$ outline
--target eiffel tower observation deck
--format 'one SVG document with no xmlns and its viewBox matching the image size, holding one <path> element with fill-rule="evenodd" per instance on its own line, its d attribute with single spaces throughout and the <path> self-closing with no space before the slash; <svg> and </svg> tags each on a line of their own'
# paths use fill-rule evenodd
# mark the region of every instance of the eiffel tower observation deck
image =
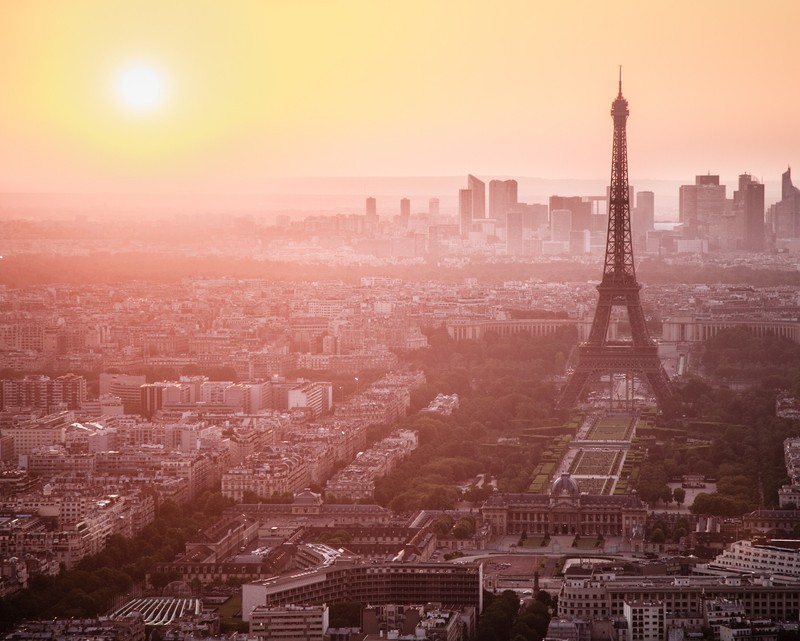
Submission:
<svg viewBox="0 0 800 641">
<path fill-rule="evenodd" d="M 603 376 L 609 376 L 612 384 L 614 374 L 624 374 L 631 380 L 647 381 L 660 409 L 673 395 L 672 386 L 659 358 L 655 342 L 650 338 L 640 300 L 640 286 L 637 281 L 632 247 L 627 155 L 626 124 L 629 113 L 628 104 L 622 93 L 622 82 L 620 69 L 619 92 L 612 105 L 611 113 L 614 123 L 614 128 L 607 239 L 602 281 L 598 286 L 599 297 L 588 341 L 578 346 L 578 364 L 563 389 L 557 404 L 558 409 L 568 409 L 575 406 L 588 386 Z M 626 307 L 631 333 L 630 341 L 610 341 L 606 338 L 613 307 Z"/>
</svg>

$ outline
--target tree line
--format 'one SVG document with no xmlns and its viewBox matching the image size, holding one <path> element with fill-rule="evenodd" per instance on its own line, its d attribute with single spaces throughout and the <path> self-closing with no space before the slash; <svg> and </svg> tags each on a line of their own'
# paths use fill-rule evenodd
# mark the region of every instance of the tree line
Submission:
<svg viewBox="0 0 800 641">
<path fill-rule="evenodd" d="M 777 396 L 784 391 L 795 396 L 800 395 L 800 347 L 787 339 L 774 336 L 756 337 L 744 327 L 724 329 L 703 344 L 702 363 L 710 378 L 690 376 L 676 386 L 677 392 L 676 404 L 681 409 L 667 425 L 673 429 L 673 435 L 650 445 L 637 489 L 644 500 L 652 503 L 667 498 L 667 481 L 688 474 L 700 474 L 716 480 L 716 491 L 699 494 L 690 508 L 693 513 L 730 517 L 740 516 L 755 509 L 777 507 L 777 491 L 787 481 L 783 445 L 785 439 L 800 434 L 797 421 L 776 416 Z M 725 381 L 730 377 L 747 382 L 746 388 L 732 389 Z"/>
<path fill-rule="evenodd" d="M 413 366 L 423 369 L 428 383 L 412 393 L 412 411 L 426 406 L 437 393 L 458 394 L 460 407 L 453 415 L 413 414 L 400 424 L 419 433 L 419 447 L 386 476 L 376 481 L 375 498 L 378 503 L 400 512 L 418 509 L 452 509 L 461 498 L 479 503 L 487 498 L 492 488 L 472 485 L 462 494 L 457 485 L 482 474 L 494 479 L 499 490 L 507 492 L 523 492 L 530 486 L 532 470 L 539 461 L 543 448 L 542 441 L 521 438 L 524 429 L 549 425 L 555 420 L 554 404 L 556 388 L 551 376 L 561 372 L 567 355 L 577 339 L 575 328 L 566 327 L 547 337 L 533 337 L 525 333 L 501 337 L 490 334 L 478 340 L 455 341 L 442 329 L 428 331 L 430 349 L 406 356 Z"/>
</svg>

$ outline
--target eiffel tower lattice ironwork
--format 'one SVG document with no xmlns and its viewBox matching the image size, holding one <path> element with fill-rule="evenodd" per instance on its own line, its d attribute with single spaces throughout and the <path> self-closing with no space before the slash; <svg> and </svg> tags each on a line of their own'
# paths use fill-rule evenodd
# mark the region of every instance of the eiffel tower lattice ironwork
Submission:
<svg viewBox="0 0 800 641">
<path fill-rule="evenodd" d="M 619 93 L 612 105 L 611 113 L 614 123 L 611 181 L 609 195 L 609 213 L 606 250 L 602 280 L 598 287 L 599 297 L 588 340 L 578 346 L 578 362 L 558 401 L 558 408 L 566 409 L 574 406 L 589 382 L 605 374 L 621 373 L 634 375 L 647 381 L 660 408 L 673 395 L 672 386 L 659 358 L 656 345 L 649 335 L 640 299 L 640 287 L 636 278 L 632 247 L 627 156 L 626 123 L 629 113 L 627 100 L 623 96 L 620 70 Z M 631 336 L 631 341 L 611 341 L 607 339 L 612 307 L 627 307 Z"/>
</svg>

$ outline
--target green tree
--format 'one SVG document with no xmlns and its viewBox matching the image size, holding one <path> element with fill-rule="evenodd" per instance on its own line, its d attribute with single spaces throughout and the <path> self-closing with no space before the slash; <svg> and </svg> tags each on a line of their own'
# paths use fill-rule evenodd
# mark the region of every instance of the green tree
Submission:
<svg viewBox="0 0 800 641">
<path fill-rule="evenodd" d="M 549 597 L 550 595 L 545 592 L 544 594 L 549 598 L 547 603 L 537 595 L 536 599 L 528 604 L 518 617 L 517 621 L 525 623 L 533 632 L 533 636 L 529 638 L 539 641 L 546 636 L 551 617 L 548 608 L 548 604 L 553 602 Z M 540 591 L 540 595 L 544 591 Z"/>
<path fill-rule="evenodd" d="M 469 516 L 460 518 L 453 528 L 453 534 L 456 539 L 466 539 L 472 537 L 475 532 L 475 521 L 474 517 Z"/>
<path fill-rule="evenodd" d="M 437 537 L 443 538 L 449 535 L 454 524 L 454 520 L 453 517 L 447 514 L 443 514 L 437 517 L 432 526 L 433 531 Z"/>
<path fill-rule="evenodd" d="M 360 627 L 361 623 L 361 618 L 362 604 L 359 602 L 338 602 L 330 605 L 329 618 L 329 625 L 334 628 L 355 627 Z"/>
</svg>

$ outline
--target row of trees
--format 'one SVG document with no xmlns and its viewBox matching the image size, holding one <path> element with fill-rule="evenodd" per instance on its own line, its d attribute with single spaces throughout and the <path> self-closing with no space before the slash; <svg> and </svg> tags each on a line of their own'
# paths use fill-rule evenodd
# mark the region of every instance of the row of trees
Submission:
<svg viewBox="0 0 800 641">
<path fill-rule="evenodd" d="M 758 381 L 761 386 L 770 389 L 788 389 L 800 394 L 800 346 L 789 339 L 769 334 L 762 337 L 756 337 L 745 327 L 737 327 L 721 331 L 705 342 L 702 360 L 703 367 L 708 374 L 715 379 L 725 381 Z"/>
<path fill-rule="evenodd" d="M 648 525 L 647 539 L 655 543 L 663 543 L 667 542 L 678 543 L 682 537 L 687 536 L 693 529 L 686 518 L 680 518 L 676 520 L 657 519 L 652 523 Z"/>
<path fill-rule="evenodd" d="M 479 503 L 487 498 L 491 488 L 472 486 L 462 495 L 457 485 L 482 473 L 495 478 L 499 491 L 524 492 L 530 484 L 532 471 L 541 456 L 542 445 L 533 440 L 520 440 L 521 430 L 553 422 L 555 387 L 550 377 L 563 368 L 563 362 L 577 338 L 574 329 L 566 328 L 549 337 L 532 337 L 526 334 L 503 337 L 488 335 L 480 340 L 455 342 L 442 329 L 429 332 L 430 350 L 409 355 L 412 364 L 425 370 L 428 384 L 412 395 L 412 410 L 422 408 L 439 392 L 459 395 L 460 409 L 452 416 L 417 414 L 406 419 L 401 425 L 419 432 L 419 448 L 397 466 L 393 472 L 376 482 L 375 498 L 378 503 L 400 512 L 421 508 L 432 509 L 452 509 L 457 501 L 464 499 Z"/>
<path fill-rule="evenodd" d="M 535 598 L 522 607 L 519 597 L 514 591 L 505 590 L 499 596 L 484 591 L 484 611 L 480 619 L 476 633 L 475 641 L 541 641 L 546 635 L 551 616 L 548 607 L 552 605 L 551 596 L 546 592 L 541 590 Z"/>
<path fill-rule="evenodd" d="M 437 537 L 443 538 L 452 536 L 457 539 L 466 539 L 472 537 L 476 530 L 476 521 L 473 515 L 462 516 L 456 521 L 453 517 L 445 513 L 438 517 L 434 522 L 432 528 Z"/>
<path fill-rule="evenodd" d="M 484 283 L 500 283 L 511 280 L 537 279 L 546 282 L 584 282 L 598 276 L 598 265 L 561 261 L 557 263 L 481 262 L 477 259 L 464 266 L 445 266 L 433 255 L 426 263 L 414 265 L 304 265 L 291 262 L 264 261 L 220 255 L 207 255 L 199 262 L 194 256 L 147 252 L 97 252 L 84 256 L 73 256 L 46 254 L 19 254 L 4 257 L 0 283 L 12 288 L 53 283 L 113 283 L 137 280 L 174 283 L 188 277 L 200 276 L 220 278 L 262 278 L 271 282 L 287 282 L 340 280 L 355 284 L 362 275 L 370 275 L 414 281 L 462 282 L 466 276 L 477 277 Z M 637 270 L 642 281 L 652 284 L 719 283 L 744 283 L 756 286 L 800 285 L 800 272 L 773 271 L 742 266 L 682 265 L 668 264 L 660 259 L 644 259 L 639 262 Z M 202 245 L 203 234 L 216 238 L 227 230 L 200 230 L 194 239 Z M 180 227 L 171 232 L 185 241 L 186 227 Z M 152 240 L 153 233 L 164 234 L 162 227 L 157 230 L 148 230 L 148 241 Z M 38 237 L 47 237 L 46 230 L 37 230 Z M 262 231 L 262 237 L 269 238 L 269 234 Z"/>
<path fill-rule="evenodd" d="M 758 287 L 768 287 L 784 285 L 800 285 L 800 272 L 784 270 L 771 270 L 741 265 L 713 265 L 706 263 L 696 263 L 681 265 L 666 261 L 661 258 L 645 258 L 638 261 L 637 271 L 640 281 L 650 284 L 671 284 L 678 285 L 691 283 L 708 284 L 706 283 L 746 284 Z"/>
<path fill-rule="evenodd" d="M 678 402 L 685 417 L 671 421 L 673 435 L 650 447 L 637 488 L 644 501 L 667 500 L 667 480 L 687 474 L 700 474 L 716 479 L 716 492 L 700 493 L 690 507 L 693 513 L 728 517 L 739 516 L 760 507 L 776 507 L 778 488 L 787 481 L 782 443 L 787 438 L 798 434 L 796 421 L 776 416 L 776 399 L 781 390 L 787 389 L 800 395 L 800 347 L 786 339 L 773 336 L 755 337 L 744 327 L 723 330 L 705 343 L 702 358 L 703 367 L 720 382 L 714 384 L 698 377 L 690 377 L 678 386 Z M 725 385 L 725 377 L 749 382 L 745 390 L 733 390 Z M 673 493 L 671 499 L 680 502 L 681 496 Z"/>
</svg>

